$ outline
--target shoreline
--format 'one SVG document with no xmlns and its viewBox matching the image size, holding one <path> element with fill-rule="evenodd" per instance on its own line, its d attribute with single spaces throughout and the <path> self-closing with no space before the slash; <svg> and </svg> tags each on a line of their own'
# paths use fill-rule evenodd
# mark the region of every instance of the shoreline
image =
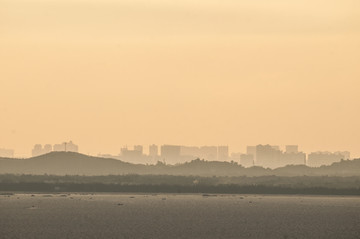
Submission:
<svg viewBox="0 0 360 239">
<path fill-rule="evenodd" d="M 72 196 L 117 196 L 115 195 L 122 196 L 197 196 L 206 198 L 217 197 L 269 197 L 305 197 L 318 198 L 322 197 L 343 198 L 360 198 L 360 195 L 337 195 L 315 194 L 255 194 L 233 194 L 227 193 L 229 194 L 216 193 L 212 194 L 198 193 L 155 193 L 133 192 L 53 192 L 19 191 L 0 191 L 0 197 L 8 197 L 20 195 L 41 196 L 45 197 L 48 196 L 57 196 L 67 198 L 65 197 Z"/>
<path fill-rule="evenodd" d="M 66 183 L 62 184 L 40 183 L 0 183 L 0 190 L 1 194 L 21 192 L 35 193 L 33 192 L 44 193 L 62 194 L 67 193 L 131 193 L 154 194 L 170 193 L 171 194 L 205 194 L 203 195 L 221 194 L 232 195 L 230 194 L 243 195 L 245 194 L 250 195 L 309 195 L 340 196 L 360 196 L 360 188 L 343 188 L 307 187 L 301 188 L 283 187 L 256 185 L 256 186 L 226 185 L 197 185 L 193 186 L 175 185 L 129 185 L 107 184 L 84 184 Z"/>
</svg>

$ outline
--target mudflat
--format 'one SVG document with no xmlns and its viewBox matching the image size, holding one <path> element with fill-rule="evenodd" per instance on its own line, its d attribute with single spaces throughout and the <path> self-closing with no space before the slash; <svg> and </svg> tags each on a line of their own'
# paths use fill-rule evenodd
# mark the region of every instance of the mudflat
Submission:
<svg viewBox="0 0 360 239">
<path fill-rule="evenodd" d="M 180 194 L 80 194 L 75 193 L 67 194 L 33 194 L 3 193 L 0 197 L 0 238 L 337 238 L 360 238 L 360 197 L 345 196 L 261 195 Z"/>
</svg>

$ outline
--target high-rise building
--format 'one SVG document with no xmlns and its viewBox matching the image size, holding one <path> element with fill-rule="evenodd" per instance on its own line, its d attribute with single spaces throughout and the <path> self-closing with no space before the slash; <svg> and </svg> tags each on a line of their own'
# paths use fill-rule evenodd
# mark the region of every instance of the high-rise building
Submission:
<svg viewBox="0 0 360 239">
<path fill-rule="evenodd" d="M 247 146 L 247 154 L 249 155 L 253 155 L 255 159 L 256 151 L 256 146 Z"/>
<path fill-rule="evenodd" d="M 6 149 L 0 148 L 0 157 L 7 158 L 13 158 L 14 156 L 14 150 L 10 149 Z"/>
<path fill-rule="evenodd" d="M 69 142 L 65 142 L 61 144 L 55 144 L 53 147 L 53 151 L 61 151 L 74 152 L 78 152 L 78 145 L 76 145 L 71 141 Z"/>
<path fill-rule="evenodd" d="M 227 161 L 229 158 L 229 150 L 228 146 L 218 146 L 218 161 Z"/>
<path fill-rule="evenodd" d="M 254 155 L 250 154 L 241 154 L 240 157 L 240 164 L 244 167 L 250 167 L 254 166 Z"/>
<path fill-rule="evenodd" d="M 44 144 L 43 153 L 46 154 L 52 152 L 52 145 L 48 144 L 47 144 L 45 146 Z"/>
<path fill-rule="evenodd" d="M 218 153 L 217 151 L 217 147 L 215 146 L 204 146 L 200 147 L 200 154 L 201 154 L 200 158 L 203 159 L 211 161 L 217 160 Z"/>
<path fill-rule="evenodd" d="M 63 151 L 67 150 L 66 149 L 65 143 L 61 143 L 63 144 L 54 144 L 53 149 L 53 151 L 58 152 Z"/>
<path fill-rule="evenodd" d="M 38 156 L 52 152 L 52 146 L 50 144 L 46 144 L 44 147 L 40 144 L 36 144 L 32 150 L 32 156 L 34 157 Z"/>
<path fill-rule="evenodd" d="M 286 153 L 290 154 L 293 153 L 298 153 L 298 145 L 286 145 Z"/>
<path fill-rule="evenodd" d="M 302 152 L 294 152 L 290 153 L 286 152 L 282 154 L 282 159 L 278 167 L 282 166 L 291 165 L 305 165 L 306 163 L 306 154 Z"/>
<path fill-rule="evenodd" d="M 231 161 L 238 162 L 240 162 L 241 158 L 241 153 L 237 152 L 232 152 L 234 153 L 231 153 L 230 157 Z"/>
<path fill-rule="evenodd" d="M 344 160 L 350 160 L 350 152 L 346 151 L 338 151 L 333 154 L 341 155 L 341 159 Z"/>
<path fill-rule="evenodd" d="M 161 157 L 166 163 L 170 163 L 172 164 L 181 162 L 181 146 L 175 145 L 162 145 L 161 148 Z"/>
<path fill-rule="evenodd" d="M 154 144 L 152 145 L 150 145 L 149 148 L 149 156 L 152 157 L 157 157 L 159 155 L 158 150 L 158 146 Z"/>
<path fill-rule="evenodd" d="M 78 145 L 76 145 L 71 141 L 67 143 L 66 144 L 66 151 L 71 152 L 78 152 Z"/>
<path fill-rule="evenodd" d="M 32 156 L 35 157 L 39 156 L 43 154 L 44 154 L 43 148 L 41 144 L 36 144 L 32 150 Z"/>
<path fill-rule="evenodd" d="M 201 158 L 201 155 L 200 148 L 195 146 L 180 146 L 180 155 L 185 157 L 189 157 L 191 159 Z"/>
<path fill-rule="evenodd" d="M 275 168 L 279 166 L 280 165 L 282 165 L 280 159 L 281 161 L 282 152 L 275 147 L 274 147 L 270 145 L 257 145 L 256 148 L 256 165 L 261 166 L 267 168 Z"/>
<path fill-rule="evenodd" d="M 246 154 L 241 154 L 240 159 L 240 164 L 245 167 L 251 167 L 255 165 L 256 155 L 256 146 L 247 146 L 246 149 Z"/>
<path fill-rule="evenodd" d="M 199 147 L 193 146 L 181 146 L 180 154 L 184 160 L 193 160 L 197 158 L 211 161 L 216 160 L 217 160 L 218 150 L 216 146 L 203 146 Z"/>
<path fill-rule="evenodd" d="M 142 152 L 140 153 L 143 154 L 143 146 L 141 145 L 135 145 L 134 148 L 135 152 L 136 151 Z"/>
<path fill-rule="evenodd" d="M 307 165 L 311 167 L 319 167 L 325 165 L 331 165 L 332 163 L 339 162 L 342 160 L 346 160 L 350 158 L 350 153 L 345 151 L 346 152 L 339 152 L 333 153 L 326 151 L 324 152 L 314 152 L 309 154 L 308 156 Z"/>
<path fill-rule="evenodd" d="M 122 148 L 121 149 L 121 158 L 126 161 L 129 162 L 136 163 L 140 163 L 143 155 L 142 152 L 141 148 L 137 147 L 137 149 L 133 148 L 135 149 L 131 150 L 126 147 Z"/>
</svg>

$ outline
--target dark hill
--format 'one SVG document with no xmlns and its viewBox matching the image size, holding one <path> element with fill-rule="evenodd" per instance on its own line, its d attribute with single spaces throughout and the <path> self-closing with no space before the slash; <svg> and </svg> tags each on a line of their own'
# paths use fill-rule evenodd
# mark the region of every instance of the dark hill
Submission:
<svg viewBox="0 0 360 239">
<path fill-rule="evenodd" d="M 134 173 L 144 168 L 144 165 L 136 165 L 120 161 L 115 159 L 103 158 L 89 156 L 82 154 L 70 152 L 51 152 L 51 153 L 27 159 L 0 159 L 0 173 L 30 174 L 48 174 L 63 175 L 67 174 L 72 175 L 104 175 L 111 174 Z"/>
<path fill-rule="evenodd" d="M 76 175 L 96 175 L 147 174 L 191 175 L 208 176 L 266 176 L 266 175 L 287 176 L 360 176 L 360 159 L 337 162 L 329 166 L 324 166 L 317 168 L 312 168 L 302 165 L 293 166 L 292 165 L 272 170 L 259 167 L 244 168 L 236 163 L 211 161 L 206 161 L 197 159 L 186 163 L 174 165 L 167 165 L 160 163 L 156 165 L 151 165 L 133 164 L 114 159 L 108 158 L 94 157 L 82 154 L 70 152 L 50 152 L 52 153 L 26 159 L 18 159 L 0 158 L 0 174 L 29 174 Z"/>
</svg>

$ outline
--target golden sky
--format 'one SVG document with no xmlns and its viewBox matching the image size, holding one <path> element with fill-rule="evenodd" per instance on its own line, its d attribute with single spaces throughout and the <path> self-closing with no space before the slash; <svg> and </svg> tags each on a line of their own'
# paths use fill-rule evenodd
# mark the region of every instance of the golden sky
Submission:
<svg viewBox="0 0 360 239">
<path fill-rule="evenodd" d="M 17 156 L 29 156 L 34 143 L 58 143 L 71 140 L 80 145 L 80 152 L 92 154 L 105 153 L 118 154 L 121 146 L 138 144 L 229 145 L 231 152 L 245 152 L 246 145 L 267 144 L 280 145 L 297 144 L 306 152 L 321 150 L 348 150 L 356 157 L 360 157 L 360 0 L 117 0 L 0 0 L 0 148 L 14 148 Z"/>
</svg>

